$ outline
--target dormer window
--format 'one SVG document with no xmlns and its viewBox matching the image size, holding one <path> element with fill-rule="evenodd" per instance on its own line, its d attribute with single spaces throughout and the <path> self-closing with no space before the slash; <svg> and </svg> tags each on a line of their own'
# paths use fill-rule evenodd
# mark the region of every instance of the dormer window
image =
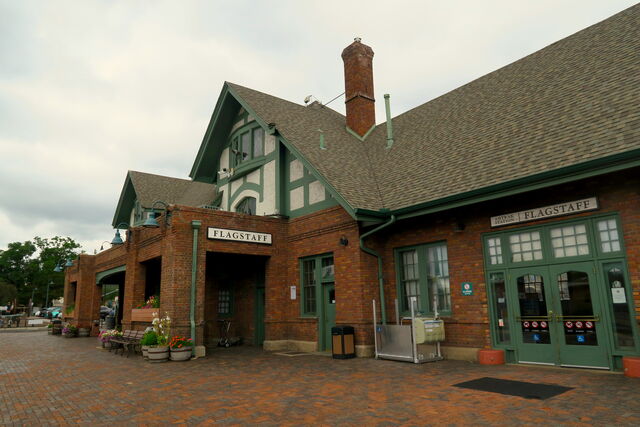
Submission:
<svg viewBox="0 0 640 427">
<path fill-rule="evenodd" d="M 242 213 L 250 215 L 256 215 L 256 198 L 252 197 L 246 197 L 236 205 L 235 212 Z"/>
<path fill-rule="evenodd" d="M 241 128 L 231 140 L 231 167 L 234 168 L 239 166 L 244 162 L 264 156 L 264 130 L 254 123 L 254 127 L 249 127 Z"/>
</svg>

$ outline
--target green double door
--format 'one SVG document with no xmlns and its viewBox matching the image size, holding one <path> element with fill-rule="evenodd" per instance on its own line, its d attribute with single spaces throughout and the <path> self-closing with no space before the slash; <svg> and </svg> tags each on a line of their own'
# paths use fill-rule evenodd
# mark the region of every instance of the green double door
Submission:
<svg viewBox="0 0 640 427">
<path fill-rule="evenodd" d="M 563 366 L 601 368 L 609 369 L 608 338 L 605 333 L 608 329 L 603 311 L 605 306 L 602 300 L 595 270 L 595 264 L 591 262 L 577 263 L 515 269 L 510 271 L 509 282 L 517 298 L 514 302 L 516 323 L 515 338 L 520 363 L 554 364 Z"/>
</svg>

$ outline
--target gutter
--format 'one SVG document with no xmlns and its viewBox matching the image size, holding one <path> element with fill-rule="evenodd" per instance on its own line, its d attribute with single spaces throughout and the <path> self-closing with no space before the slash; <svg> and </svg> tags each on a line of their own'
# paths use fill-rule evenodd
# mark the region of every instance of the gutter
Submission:
<svg viewBox="0 0 640 427">
<path fill-rule="evenodd" d="M 380 298 L 381 314 L 381 319 L 383 324 L 386 324 L 386 313 L 384 291 L 384 285 L 382 261 L 382 256 L 377 252 L 372 249 L 365 246 L 364 241 L 365 238 L 391 225 L 396 222 L 396 215 L 391 215 L 388 221 L 376 228 L 360 236 L 360 248 L 365 252 L 376 257 L 378 262 L 378 277 Z"/>
<path fill-rule="evenodd" d="M 192 219 L 191 224 L 193 232 L 192 260 L 191 279 L 190 308 L 190 334 L 193 345 L 192 348 L 193 355 L 195 355 L 196 339 L 195 311 L 196 293 L 197 260 L 198 240 L 198 232 L 201 226 L 201 221 L 193 220 Z"/>
</svg>

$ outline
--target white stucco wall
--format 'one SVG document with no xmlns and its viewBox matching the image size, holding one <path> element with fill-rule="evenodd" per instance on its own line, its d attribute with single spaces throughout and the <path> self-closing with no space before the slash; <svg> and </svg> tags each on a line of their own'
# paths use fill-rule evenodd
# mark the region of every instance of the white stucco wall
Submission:
<svg viewBox="0 0 640 427">
<path fill-rule="evenodd" d="M 263 212 L 267 214 L 274 214 L 276 207 L 276 164 L 275 159 L 263 165 L 264 173 L 263 200 L 261 209 L 257 212 Z"/>
<path fill-rule="evenodd" d="M 304 207 L 304 187 L 302 186 L 289 191 L 290 202 L 289 206 L 290 210 L 298 209 Z"/>
<path fill-rule="evenodd" d="M 260 169 L 258 169 L 252 172 L 247 175 L 247 182 L 248 182 L 260 185 Z"/>
<path fill-rule="evenodd" d="M 303 177 L 304 175 L 304 167 L 302 163 L 298 159 L 294 159 L 294 160 L 290 162 L 289 181 L 292 182 L 297 180 Z"/>
<path fill-rule="evenodd" d="M 324 186 L 318 181 L 314 181 L 309 184 L 309 204 L 312 204 L 324 201 L 326 199 L 325 190 Z"/>
<path fill-rule="evenodd" d="M 225 169 L 229 170 L 229 149 L 227 146 L 222 152 L 219 163 L 220 167 L 219 170 L 221 170 Z"/>
<path fill-rule="evenodd" d="M 276 146 L 276 138 L 274 135 L 270 135 L 265 133 L 265 154 L 267 155 L 274 151 Z"/>
</svg>

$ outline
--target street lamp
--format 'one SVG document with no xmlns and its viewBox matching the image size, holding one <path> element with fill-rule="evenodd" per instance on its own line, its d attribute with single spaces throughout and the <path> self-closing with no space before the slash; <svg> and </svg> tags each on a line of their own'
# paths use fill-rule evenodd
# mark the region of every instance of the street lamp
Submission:
<svg viewBox="0 0 640 427">
<path fill-rule="evenodd" d="M 162 209 L 165 213 L 165 223 L 167 222 L 167 218 L 168 214 L 167 210 L 168 204 L 162 201 L 158 200 L 152 204 L 151 209 L 152 211 L 149 215 L 146 220 L 143 224 L 143 227 L 151 228 L 155 228 L 160 227 L 155 217 L 156 215 L 155 207 L 158 203 L 163 205 L 163 209 Z"/>
<path fill-rule="evenodd" d="M 54 284 L 53 280 L 50 280 L 47 285 L 46 296 L 45 308 L 49 307 L 48 306 L 48 302 L 50 286 Z"/>
<path fill-rule="evenodd" d="M 120 234 L 119 230 L 121 225 L 124 225 L 127 229 L 130 227 L 128 223 L 122 222 L 118 224 L 117 224 L 115 228 L 116 228 L 116 232 L 114 237 L 112 241 L 111 240 L 111 245 L 118 245 L 123 244 L 123 241 Z"/>
</svg>

